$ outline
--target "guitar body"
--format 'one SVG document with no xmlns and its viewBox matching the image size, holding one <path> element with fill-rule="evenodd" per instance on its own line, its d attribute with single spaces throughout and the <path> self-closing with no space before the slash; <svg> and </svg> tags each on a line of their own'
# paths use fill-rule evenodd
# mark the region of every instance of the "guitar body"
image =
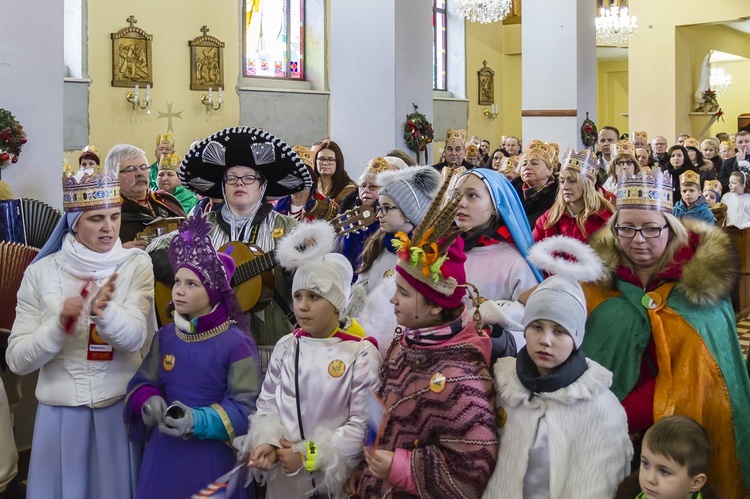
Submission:
<svg viewBox="0 0 750 499">
<path fill-rule="evenodd" d="M 257 312 L 265 308 L 273 298 L 275 290 L 273 268 L 260 273 L 236 285 L 232 285 L 239 302 L 241 310 L 246 311 Z M 252 261 L 254 259 L 264 254 L 257 246 L 247 244 L 240 242 L 230 242 L 220 247 L 219 252 L 228 253 L 235 262 L 237 267 Z M 232 248 L 229 253 L 228 248 Z"/>
</svg>

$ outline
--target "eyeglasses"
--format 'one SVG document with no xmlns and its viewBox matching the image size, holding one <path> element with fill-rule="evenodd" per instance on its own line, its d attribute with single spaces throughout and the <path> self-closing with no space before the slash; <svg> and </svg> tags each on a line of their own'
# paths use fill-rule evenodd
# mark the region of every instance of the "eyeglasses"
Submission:
<svg viewBox="0 0 750 499">
<path fill-rule="evenodd" d="M 636 233 L 640 233 L 645 238 L 655 238 L 659 237 L 664 229 L 668 228 L 667 224 L 662 226 L 646 227 L 639 228 L 624 226 L 615 226 L 615 230 L 618 236 L 629 239 L 635 237 Z"/>
<path fill-rule="evenodd" d="M 399 210 L 398 206 L 383 204 L 385 205 L 379 205 L 376 209 L 376 215 L 387 215 L 390 211 L 395 210 Z"/>
<path fill-rule="evenodd" d="M 622 161 L 617 161 L 615 164 L 618 166 L 635 166 L 635 164 L 633 161 L 629 160 L 620 160 Z"/>
<path fill-rule="evenodd" d="M 150 168 L 150 165 L 144 164 L 138 166 L 132 165 L 119 170 L 120 173 L 132 173 L 138 170 L 144 171 Z"/>
<path fill-rule="evenodd" d="M 380 185 L 368 184 L 362 184 L 358 185 L 359 190 L 366 190 L 373 191 L 373 192 L 378 190 L 382 187 Z"/>
<path fill-rule="evenodd" d="M 258 176 L 252 175 L 237 176 L 233 175 L 228 175 L 224 177 L 224 181 L 226 184 L 234 186 L 241 180 L 243 185 L 252 185 L 258 180 Z"/>
<path fill-rule="evenodd" d="M 331 164 L 336 163 L 336 158 L 326 158 L 321 157 L 317 158 L 317 161 L 324 164 Z"/>
</svg>

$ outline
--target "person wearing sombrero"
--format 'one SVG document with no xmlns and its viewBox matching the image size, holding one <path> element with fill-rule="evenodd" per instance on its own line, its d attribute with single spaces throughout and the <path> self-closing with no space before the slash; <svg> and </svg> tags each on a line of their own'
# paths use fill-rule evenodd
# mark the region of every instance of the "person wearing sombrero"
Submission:
<svg viewBox="0 0 750 499">
<path fill-rule="evenodd" d="M 184 157 L 178 173 L 182 184 L 200 195 L 224 199 L 222 209 L 205 215 L 212 227 L 210 237 L 215 249 L 229 242 L 237 241 L 258 246 L 264 252 L 274 251 L 278 241 L 298 223 L 294 218 L 275 212 L 269 200 L 289 195 L 312 187 L 312 177 L 301 159 L 285 142 L 262 130 L 248 127 L 234 127 L 222 130 L 194 145 Z M 250 327 L 260 350 L 270 352 L 278 339 L 292 331 L 292 325 L 282 311 L 283 306 L 291 301 L 291 281 L 286 279 L 282 269 L 278 266 L 274 271 L 275 297 L 266 309 L 250 316 Z M 171 285 L 172 277 L 165 251 L 174 233 L 155 240 L 150 246 L 157 279 Z"/>
</svg>

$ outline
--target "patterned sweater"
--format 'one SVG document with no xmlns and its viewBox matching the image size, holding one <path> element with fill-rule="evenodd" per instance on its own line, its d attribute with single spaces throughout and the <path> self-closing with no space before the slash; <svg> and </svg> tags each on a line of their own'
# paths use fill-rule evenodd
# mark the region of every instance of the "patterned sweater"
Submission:
<svg viewBox="0 0 750 499">
<path fill-rule="evenodd" d="M 464 312 L 460 332 L 451 338 L 435 345 L 408 345 L 403 335 L 396 336 L 380 370 L 381 386 L 379 393 L 387 412 L 378 448 L 396 452 L 388 483 L 377 479 L 366 469 L 359 488 L 359 497 L 376 498 L 387 497 L 400 498 L 421 497 L 453 499 L 457 497 L 480 498 L 495 466 L 497 445 L 493 408 L 494 388 L 487 367 L 491 346 L 488 336 L 479 336 Z M 445 383 L 440 388 L 430 381 L 436 373 L 445 375 Z"/>
</svg>

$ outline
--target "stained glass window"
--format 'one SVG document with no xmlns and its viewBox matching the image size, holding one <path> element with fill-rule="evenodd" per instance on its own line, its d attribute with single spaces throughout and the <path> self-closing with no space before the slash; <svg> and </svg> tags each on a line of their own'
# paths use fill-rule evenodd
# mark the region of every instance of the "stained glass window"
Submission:
<svg viewBox="0 0 750 499">
<path fill-rule="evenodd" d="M 446 0 L 433 0 L 433 88 L 437 90 L 447 90 L 446 80 L 447 60 L 447 40 L 446 17 Z"/>
<path fill-rule="evenodd" d="M 245 46 L 244 69 L 244 76 L 293 79 L 304 80 L 304 0 L 245 0 L 245 21 L 244 42 Z"/>
</svg>

